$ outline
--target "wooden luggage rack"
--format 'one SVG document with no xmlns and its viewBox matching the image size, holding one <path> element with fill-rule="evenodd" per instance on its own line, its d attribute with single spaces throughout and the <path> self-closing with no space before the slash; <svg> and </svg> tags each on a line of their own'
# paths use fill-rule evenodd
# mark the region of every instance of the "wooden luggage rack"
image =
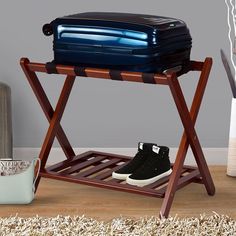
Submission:
<svg viewBox="0 0 236 236">
<path fill-rule="evenodd" d="M 204 184 L 208 195 L 215 195 L 215 188 L 196 132 L 194 128 L 197 118 L 212 65 L 212 58 L 206 58 L 204 62 L 191 61 L 187 70 L 178 72 L 168 71 L 164 74 L 157 74 L 133 72 L 108 70 L 108 69 L 87 68 L 61 65 L 34 63 L 30 62 L 27 58 L 22 58 L 20 62 L 22 68 L 40 105 L 50 124 L 39 155 L 41 162 L 40 176 L 36 182 L 36 190 L 40 181 L 40 177 L 44 177 L 71 182 L 135 193 L 156 197 L 164 198 L 160 212 L 160 217 L 168 217 L 175 193 L 179 189 L 191 183 L 197 183 Z M 126 156 L 93 151 L 89 151 L 79 155 L 75 154 L 69 141 L 60 124 L 61 119 L 74 83 L 76 76 L 109 79 L 165 85 L 169 86 L 183 125 L 184 131 L 175 161 L 172 165 L 173 170 L 172 174 L 168 177 L 163 178 L 152 184 L 142 187 L 131 186 L 122 181 L 111 178 L 112 173 L 131 159 Z M 62 74 L 67 76 L 58 101 L 55 110 L 51 106 L 46 94 L 39 81 L 36 72 Z M 200 76 L 191 107 L 189 111 L 182 91 L 178 79 L 179 76 L 190 71 L 201 71 Z M 56 136 L 66 156 L 65 160 L 52 166 L 46 167 L 47 160 L 55 138 Z M 184 162 L 189 145 L 193 152 L 198 167 L 184 166 Z"/>
</svg>

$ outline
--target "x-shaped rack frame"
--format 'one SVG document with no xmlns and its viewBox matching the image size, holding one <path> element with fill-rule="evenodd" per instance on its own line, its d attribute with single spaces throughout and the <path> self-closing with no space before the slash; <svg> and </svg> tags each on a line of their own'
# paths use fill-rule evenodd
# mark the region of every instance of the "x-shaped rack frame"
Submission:
<svg viewBox="0 0 236 236">
<path fill-rule="evenodd" d="M 90 68 L 86 68 L 75 66 L 55 65 L 36 63 L 32 63 L 26 58 L 22 58 L 20 62 L 21 66 L 36 97 L 42 109 L 50 124 L 39 155 L 41 161 L 40 176 L 37 181 L 36 186 L 36 191 L 41 177 L 45 177 L 49 178 L 99 187 L 164 198 L 160 212 L 160 217 L 168 217 L 175 193 L 179 189 L 191 183 L 200 183 L 204 185 L 208 194 L 215 195 L 215 188 L 195 128 L 194 128 L 200 108 L 212 65 L 212 58 L 206 58 L 204 62 L 191 61 L 187 71 L 177 72 L 170 71 L 164 74 L 157 74 L 122 71 L 115 71 L 107 69 Z M 165 85 L 169 86 L 172 95 L 184 128 L 184 132 L 180 144 L 175 161 L 172 165 L 173 170 L 172 174 L 168 177 L 163 178 L 152 184 L 142 187 L 132 186 L 121 181 L 111 178 L 112 172 L 118 169 L 128 161 L 130 157 L 119 155 L 94 151 L 89 151 L 79 155 L 75 154 L 71 145 L 60 123 L 63 114 L 73 86 L 76 76 L 109 79 Z M 53 109 L 45 92 L 35 72 L 62 74 L 67 76 L 65 81 L 55 109 Z M 190 71 L 201 71 L 200 76 L 194 96 L 190 111 L 187 106 L 180 84 L 179 85 L 178 77 Z M 56 136 L 66 156 L 66 160 L 52 166 L 46 167 L 47 160 L 55 138 Z M 188 166 L 184 165 L 185 158 L 190 145 L 198 167 Z"/>
</svg>

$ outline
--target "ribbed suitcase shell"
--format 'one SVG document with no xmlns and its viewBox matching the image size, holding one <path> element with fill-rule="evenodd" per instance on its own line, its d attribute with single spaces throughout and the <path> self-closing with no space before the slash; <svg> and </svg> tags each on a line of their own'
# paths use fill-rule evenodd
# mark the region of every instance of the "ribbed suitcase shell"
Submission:
<svg viewBox="0 0 236 236">
<path fill-rule="evenodd" d="M 157 16 L 137 14 L 121 13 L 87 12 L 58 18 L 51 23 L 51 30 L 54 35 L 54 58 L 55 62 L 60 64 L 79 65 L 97 67 L 103 67 L 115 69 L 124 69 L 136 71 L 162 71 L 165 69 L 179 65 L 185 64 L 189 61 L 192 42 L 192 38 L 186 25 L 183 21 L 172 18 Z M 44 28 L 45 33 L 49 35 L 47 31 L 49 28 Z"/>
</svg>

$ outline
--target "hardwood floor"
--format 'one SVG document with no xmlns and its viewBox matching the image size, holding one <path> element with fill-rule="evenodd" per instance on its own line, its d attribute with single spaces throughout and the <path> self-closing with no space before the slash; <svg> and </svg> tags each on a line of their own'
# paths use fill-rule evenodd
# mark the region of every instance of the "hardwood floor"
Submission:
<svg viewBox="0 0 236 236">
<path fill-rule="evenodd" d="M 112 218 L 120 216 L 136 217 L 158 215 L 159 210 L 162 202 L 162 199 L 115 191 L 86 186 L 46 179 L 42 179 L 35 199 L 32 204 L 25 206 L 4 205 L 0 206 L 0 216 L 4 217 L 17 214 L 26 217 L 37 215 L 42 216 L 55 216 L 59 214 L 68 215 L 84 215 L 102 220 L 108 220 Z M 210 213 L 214 211 L 221 214 L 227 214 L 236 219 L 236 178 L 226 177 L 226 167 L 222 166 L 215 166 L 210 168 L 216 187 L 216 195 L 212 197 L 208 196 L 203 185 L 196 184 L 192 184 L 178 191 L 175 198 L 171 211 L 173 217 L 176 213 L 180 216 L 198 216 L 202 213 Z"/>
</svg>

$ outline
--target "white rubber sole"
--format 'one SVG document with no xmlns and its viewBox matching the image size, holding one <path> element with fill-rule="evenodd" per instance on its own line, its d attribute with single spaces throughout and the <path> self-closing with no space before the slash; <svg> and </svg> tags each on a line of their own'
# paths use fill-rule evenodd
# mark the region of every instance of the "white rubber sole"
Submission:
<svg viewBox="0 0 236 236">
<path fill-rule="evenodd" d="M 149 179 L 141 180 L 133 179 L 129 178 L 129 175 L 126 180 L 126 181 L 128 184 L 137 186 L 142 187 L 146 185 L 147 185 L 151 184 L 160 179 L 164 177 L 168 176 L 172 173 L 172 169 L 169 170 L 159 175 Z"/>
<path fill-rule="evenodd" d="M 112 178 L 121 180 L 125 180 L 132 174 L 121 174 L 114 172 L 112 174 Z"/>
</svg>

